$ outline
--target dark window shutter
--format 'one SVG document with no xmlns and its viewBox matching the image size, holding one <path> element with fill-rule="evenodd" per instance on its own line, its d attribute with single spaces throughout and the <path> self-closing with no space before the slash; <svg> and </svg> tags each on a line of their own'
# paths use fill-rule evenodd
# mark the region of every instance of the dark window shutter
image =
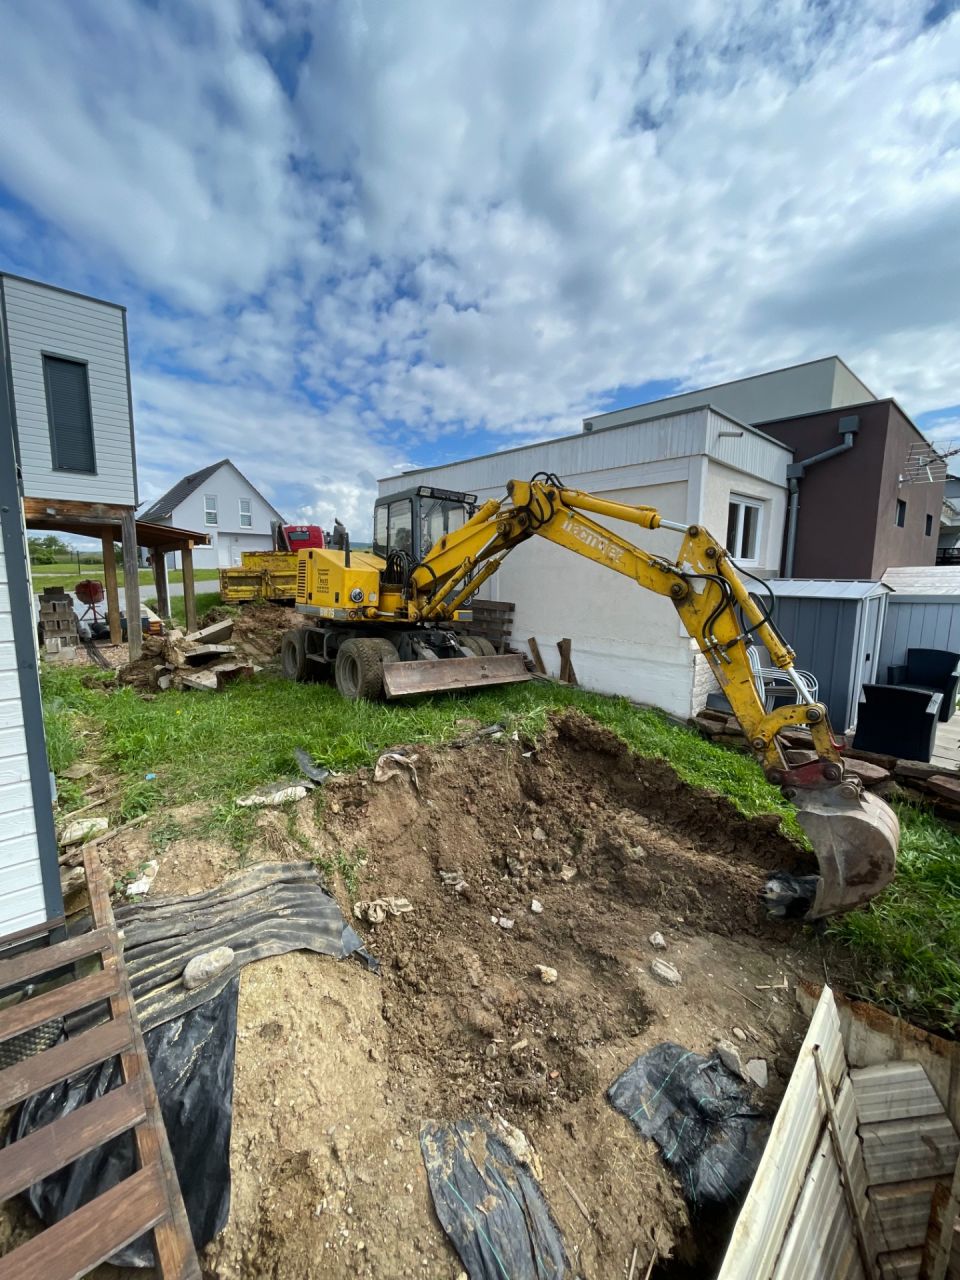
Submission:
<svg viewBox="0 0 960 1280">
<path fill-rule="evenodd" d="M 54 469 L 90 473 L 96 473 L 96 464 L 91 416 L 87 365 L 79 362 L 43 355 L 44 376 Z"/>
</svg>

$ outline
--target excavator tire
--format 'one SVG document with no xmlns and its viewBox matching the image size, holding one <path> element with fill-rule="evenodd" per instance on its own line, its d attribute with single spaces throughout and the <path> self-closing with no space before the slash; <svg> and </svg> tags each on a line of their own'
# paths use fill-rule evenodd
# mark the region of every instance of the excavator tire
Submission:
<svg viewBox="0 0 960 1280">
<path fill-rule="evenodd" d="M 358 638 L 345 641 L 338 649 L 335 664 L 335 682 L 340 695 L 349 700 L 377 700 L 383 694 L 383 680 L 382 669 L 385 662 L 397 661 L 399 656 L 395 647 L 390 641 L 379 638 Z"/>
<path fill-rule="evenodd" d="M 492 656 L 496 656 L 496 650 L 492 642 L 483 637 L 463 636 L 459 640 L 462 646 L 479 657 Z"/>
<path fill-rule="evenodd" d="M 304 682 L 309 678 L 308 671 L 309 664 L 306 658 L 305 638 L 302 628 L 294 628 L 284 633 L 281 640 L 281 669 L 284 676 L 288 679 L 299 682 Z"/>
</svg>

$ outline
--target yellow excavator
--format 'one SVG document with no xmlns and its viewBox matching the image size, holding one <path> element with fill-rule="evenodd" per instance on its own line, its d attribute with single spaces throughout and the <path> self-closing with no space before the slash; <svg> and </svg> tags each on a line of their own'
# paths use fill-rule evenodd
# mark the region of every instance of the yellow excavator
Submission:
<svg viewBox="0 0 960 1280">
<path fill-rule="evenodd" d="M 375 506 L 373 553 L 330 548 L 301 550 L 298 561 L 296 607 L 309 622 L 283 634 L 281 658 L 284 674 L 295 680 L 315 679 L 332 670 L 339 692 L 348 699 L 392 697 L 515 682 L 530 678 L 521 654 L 497 655 L 488 640 L 457 633 L 457 624 L 470 620 L 468 601 L 518 544 L 542 536 L 669 599 L 705 657 L 766 774 L 794 804 L 818 861 L 820 874 L 806 899 L 809 920 L 856 908 L 877 894 L 893 878 L 900 827 L 893 811 L 846 770 L 824 706 L 815 701 L 794 667 L 795 654 L 776 630 L 768 612 L 748 590 L 729 552 L 704 528 L 666 520 L 652 507 L 628 505 L 565 487 L 559 478 L 542 472 L 529 481 L 510 481 L 505 499 L 477 503 L 475 496 L 422 485 L 379 500 Z M 797 702 L 767 710 L 748 653 L 754 640 L 766 647 L 771 661 L 796 688 Z M 650 530 L 667 529 L 684 535 L 676 560 L 650 553 L 592 518 L 597 515 Z M 783 730 L 809 729 L 812 750 L 803 764 L 791 764 L 778 736 Z"/>
</svg>

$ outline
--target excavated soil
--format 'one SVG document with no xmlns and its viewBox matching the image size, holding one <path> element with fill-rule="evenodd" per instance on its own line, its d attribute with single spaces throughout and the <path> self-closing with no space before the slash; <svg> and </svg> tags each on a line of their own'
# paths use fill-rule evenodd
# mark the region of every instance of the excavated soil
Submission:
<svg viewBox="0 0 960 1280">
<path fill-rule="evenodd" d="M 525 1132 L 543 1162 L 543 1186 L 579 1276 L 589 1280 L 624 1280 L 635 1247 L 640 1278 L 655 1253 L 707 1278 L 717 1267 L 723 1244 L 691 1221 L 677 1184 L 649 1144 L 607 1103 L 604 1091 L 641 1051 L 667 1038 L 703 1053 L 736 1034 L 743 1057 L 763 1057 L 771 1070 L 763 1105 L 775 1111 L 804 1029 L 782 980 L 823 977 L 818 947 L 793 924 L 769 921 L 757 898 L 770 868 L 797 868 L 797 849 L 780 834 L 775 819 L 746 820 L 721 798 L 690 790 L 665 763 L 634 758 L 620 741 L 578 713 L 558 718 L 538 746 L 480 735 L 458 748 L 416 749 L 419 790 L 407 776 L 376 784 L 369 770 L 329 781 L 319 803 L 301 802 L 293 828 L 286 813 L 265 813 L 250 861 L 302 857 L 305 838 L 325 867 L 340 867 L 331 884 L 346 913 L 357 899 L 405 896 L 414 910 L 376 926 L 354 921 L 383 967 L 377 976 L 358 963 L 297 954 L 253 964 L 243 971 L 239 1009 L 230 1223 L 203 1256 L 204 1275 L 230 1280 L 297 1280 L 308 1277 L 462 1277 L 463 1269 L 434 1215 L 417 1138 L 421 1122 L 497 1112 Z M 211 842 L 183 839 L 165 850 L 154 892 L 183 894 L 214 885 L 236 866 L 236 854 Z M 115 874 L 150 856 L 147 833 L 135 829 L 124 846 L 103 846 Z M 681 971 L 680 986 L 664 987 L 649 972 L 658 954 Z M 555 985 L 540 982 L 538 964 L 557 969 Z M 667 940 L 661 953 L 648 940 L 655 929 Z"/>
</svg>

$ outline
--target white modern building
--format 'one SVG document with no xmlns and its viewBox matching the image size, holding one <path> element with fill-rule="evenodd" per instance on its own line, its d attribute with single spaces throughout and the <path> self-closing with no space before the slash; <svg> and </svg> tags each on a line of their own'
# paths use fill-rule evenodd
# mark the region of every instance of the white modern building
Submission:
<svg viewBox="0 0 960 1280">
<path fill-rule="evenodd" d="M 243 551 L 270 550 L 273 546 L 272 524 L 278 522 L 283 523 L 283 517 L 243 475 L 229 459 L 224 459 L 183 478 L 141 514 L 140 520 L 182 528 L 201 530 L 210 537 L 210 546 L 194 550 L 194 565 L 198 568 L 224 568 L 239 565 Z"/>
<path fill-rule="evenodd" d="M 621 426 L 616 425 L 433 468 L 410 471 L 380 481 L 380 497 L 423 483 L 474 494 L 481 500 L 503 497 L 509 479 L 528 479 L 538 472 L 556 473 L 569 486 L 632 504 L 655 506 L 668 520 L 703 525 L 728 545 L 741 564 L 761 576 L 776 576 L 780 566 L 790 449 L 701 400 L 701 404 Z M 515 602 L 514 644 L 521 648 L 534 636 L 550 673 L 559 674 L 558 640 L 571 638 L 573 663 L 579 684 L 592 690 L 623 695 L 685 718 L 699 709 L 714 686 L 712 675 L 669 602 L 564 549 L 536 537 L 514 549 L 499 572 L 480 590 L 484 597 Z M 620 533 L 647 549 L 675 556 L 682 535 L 613 523 Z"/>
</svg>

